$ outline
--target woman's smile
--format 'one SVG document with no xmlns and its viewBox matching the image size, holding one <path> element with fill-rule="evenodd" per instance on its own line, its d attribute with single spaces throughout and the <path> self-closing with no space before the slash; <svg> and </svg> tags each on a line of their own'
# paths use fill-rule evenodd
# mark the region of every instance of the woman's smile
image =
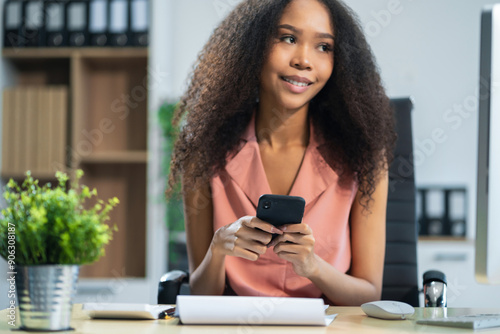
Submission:
<svg viewBox="0 0 500 334">
<path fill-rule="evenodd" d="M 306 78 L 295 76 L 282 76 L 281 78 L 283 81 L 285 85 L 292 93 L 296 93 L 299 94 L 305 92 L 313 83 L 313 82 Z"/>
</svg>

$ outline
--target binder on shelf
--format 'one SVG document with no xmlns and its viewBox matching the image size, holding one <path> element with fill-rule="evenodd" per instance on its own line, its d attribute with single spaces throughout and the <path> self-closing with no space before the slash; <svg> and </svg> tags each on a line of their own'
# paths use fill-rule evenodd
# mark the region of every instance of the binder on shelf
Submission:
<svg viewBox="0 0 500 334">
<path fill-rule="evenodd" d="M 66 5 L 66 25 L 68 36 L 68 46 L 79 47 L 86 46 L 89 44 L 88 31 L 88 0 L 69 0 Z"/>
<path fill-rule="evenodd" d="M 22 8 L 22 12 L 23 18 L 20 33 L 20 37 L 18 46 L 23 47 L 38 47 L 44 44 L 44 11 L 43 0 L 23 0 Z"/>
<path fill-rule="evenodd" d="M 149 38 L 148 34 L 149 28 L 149 17 L 150 13 L 149 8 L 149 0 L 131 0 L 129 4 L 130 4 L 129 12 L 130 14 L 130 29 L 131 45 L 136 46 L 147 46 L 149 42 Z"/>
<path fill-rule="evenodd" d="M 61 47 L 67 45 L 67 33 L 65 25 L 65 1 L 57 0 L 44 0 L 44 9 L 45 17 L 44 21 L 45 33 L 45 46 L 52 47 Z"/>
<path fill-rule="evenodd" d="M 91 46 L 98 46 L 102 47 L 108 45 L 108 38 L 107 31 L 108 33 L 109 11 L 108 0 L 90 0 L 89 5 L 89 37 Z"/>
<path fill-rule="evenodd" d="M 3 47 L 17 47 L 20 43 L 20 32 L 22 24 L 22 2 L 18 0 L 8 0 L 4 2 L 3 15 L 3 24 L 4 34 Z"/>
<path fill-rule="evenodd" d="M 123 47 L 130 45 L 129 26 L 129 11 L 130 7 L 129 0 L 110 0 L 109 7 L 110 12 L 109 15 L 109 41 L 111 46 Z"/>
</svg>

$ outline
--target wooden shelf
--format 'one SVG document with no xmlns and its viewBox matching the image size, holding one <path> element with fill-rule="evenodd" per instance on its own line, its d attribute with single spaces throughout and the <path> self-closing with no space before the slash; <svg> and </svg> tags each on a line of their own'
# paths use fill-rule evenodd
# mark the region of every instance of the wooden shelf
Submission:
<svg viewBox="0 0 500 334">
<path fill-rule="evenodd" d="M 96 164 L 119 163 L 147 163 L 148 159 L 147 151 L 112 151 L 108 152 L 98 152 L 94 153 L 88 157 L 82 158 L 81 163 L 88 164 Z"/>
<path fill-rule="evenodd" d="M 83 164 L 79 166 L 84 172 L 81 183 L 86 185 L 91 189 L 96 188 L 99 198 L 105 201 L 110 198 L 117 197 L 120 202 L 110 213 L 110 219 L 108 223 L 117 227 L 119 231 L 113 232 L 113 239 L 105 248 L 106 255 L 93 264 L 82 266 L 79 277 L 87 277 L 100 278 L 107 277 L 111 278 L 122 277 L 145 277 L 146 273 L 146 175 L 147 164 L 130 164 L 116 163 L 114 164 Z M 90 205 L 95 203 L 90 201 Z"/>
<path fill-rule="evenodd" d="M 86 48 L 12 48 L 14 49 L 6 48 L 2 49 L 2 55 L 4 58 L 15 59 L 36 59 L 59 58 L 69 58 L 73 57 L 94 58 L 144 58 L 148 56 L 148 49 L 143 47 L 137 48 L 94 48 L 88 47 Z"/>
<path fill-rule="evenodd" d="M 49 181 L 56 180 L 55 173 L 56 172 L 52 173 L 32 173 L 31 175 L 32 177 L 41 181 Z M 16 181 L 20 181 L 25 179 L 26 175 L 23 173 L 11 173 L 13 174 L 7 173 L 2 173 L 1 177 L 5 179 L 13 179 Z"/>
<path fill-rule="evenodd" d="M 110 214 L 110 222 L 119 228 L 106 250 L 106 254 L 98 262 L 82 267 L 80 277 L 103 278 L 129 277 L 144 278 L 146 274 L 146 230 L 148 139 L 148 48 L 83 48 L 31 48 L 3 49 L 2 56 L 12 78 L 12 87 L 23 89 L 64 87 L 68 93 L 64 103 L 67 107 L 64 125 L 57 123 L 58 128 L 64 128 L 65 139 L 57 141 L 62 144 L 58 151 L 62 157 L 62 163 L 56 165 L 68 170 L 82 169 L 84 173 L 81 183 L 97 190 L 99 199 L 106 200 L 116 196 L 121 202 Z M 22 167 L 12 168 L 1 177 L 19 180 L 24 179 L 24 169 L 36 170 L 27 163 Z M 56 160 L 52 160 L 51 168 L 41 169 L 32 176 L 48 182 L 55 179 L 55 173 L 49 173 Z M 38 151 L 18 149 L 10 151 L 17 156 L 27 157 L 26 161 L 33 161 Z M 44 118 L 36 118 L 36 126 L 43 129 Z M 12 145 L 12 139 L 4 138 L 5 145 Z M 28 131 L 26 142 L 34 142 L 30 136 Z M 47 146 L 48 142 L 42 139 L 37 141 Z M 34 99 L 19 99 L 15 101 L 30 101 Z M 36 101 L 29 104 L 39 105 Z M 47 107 L 49 111 L 55 108 Z"/>
</svg>

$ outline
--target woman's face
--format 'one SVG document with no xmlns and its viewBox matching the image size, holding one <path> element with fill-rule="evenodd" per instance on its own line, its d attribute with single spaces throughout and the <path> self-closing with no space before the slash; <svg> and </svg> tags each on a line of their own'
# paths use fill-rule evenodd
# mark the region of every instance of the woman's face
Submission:
<svg viewBox="0 0 500 334">
<path fill-rule="evenodd" d="M 324 86 L 330 77 L 333 70 L 334 62 L 333 52 L 334 42 L 333 26 L 329 13 L 323 4 L 315 0 L 294 0 L 285 8 L 277 30 L 277 35 L 273 37 L 273 43 L 268 57 L 264 63 L 261 74 L 260 93 L 260 100 L 271 104 L 275 108 L 293 110 L 297 110 L 307 106 L 310 101 Z"/>
</svg>

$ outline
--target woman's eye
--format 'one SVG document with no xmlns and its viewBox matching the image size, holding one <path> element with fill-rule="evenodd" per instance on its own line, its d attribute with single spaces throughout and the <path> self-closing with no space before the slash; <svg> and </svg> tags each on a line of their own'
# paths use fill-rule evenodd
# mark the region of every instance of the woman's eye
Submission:
<svg viewBox="0 0 500 334">
<path fill-rule="evenodd" d="M 281 38 L 281 40 L 289 44 L 294 44 L 296 41 L 294 37 L 292 36 L 285 36 Z"/>
<path fill-rule="evenodd" d="M 319 46 L 320 51 L 325 52 L 330 52 L 332 49 L 330 45 L 326 44 L 323 44 Z"/>
</svg>

